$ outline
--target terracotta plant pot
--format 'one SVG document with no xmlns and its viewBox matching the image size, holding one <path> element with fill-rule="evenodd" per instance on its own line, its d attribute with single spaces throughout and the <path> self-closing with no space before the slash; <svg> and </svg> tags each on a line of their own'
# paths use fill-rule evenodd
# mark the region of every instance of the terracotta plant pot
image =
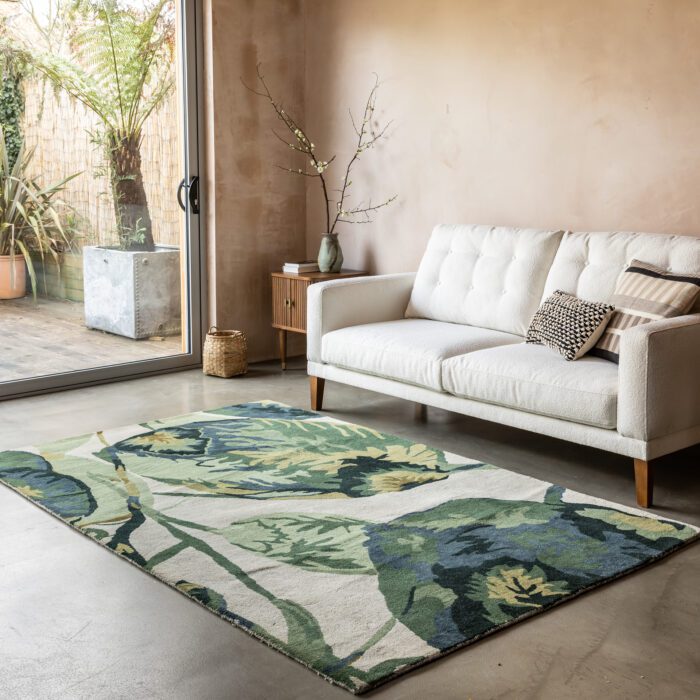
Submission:
<svg viewBox="0 0 700 700">
<path fill-rule="evenodd" d="M 24 297 L 26 293 L 26 268 L 24 258 L 20 254 L 13 256 L 0 256 L 0 299 L 12 299 Z"/>
</svg>

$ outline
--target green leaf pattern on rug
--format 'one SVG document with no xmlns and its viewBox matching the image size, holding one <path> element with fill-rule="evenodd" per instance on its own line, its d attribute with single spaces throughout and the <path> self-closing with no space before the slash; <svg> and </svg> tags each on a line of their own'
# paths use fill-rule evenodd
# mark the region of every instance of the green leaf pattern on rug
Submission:
<svg viewBox="0 0 700 700">
<path fill-rule="evenodd" d="M 534 609 L 547 608 L 564 597 L 640 564 L 679 542 L 695 536 L 694 528 L 627 514 L 608 508 L 594 508 L 562 501 L 563 489 L 551 486 L 544 503 L 479 498 L 451 501 L 434 508 L 400 517 L 391 522 L 368 527 L 370 555 L 378 573 L 380 587 L 393 614 L 419 636 L 441 650 L 449 648 L 469 638 L 477 637 Z M 648 521 L 645 529 L 640 521 Z"/>
<path fill-rule="evenodd" d="M 90 491 L 83 482 L 73 476 L 57 473 L 49 462 L 39 455 L 28 452 L 12 451 L 0 452 L 0 479 L 25 496 L 70 522 L 74 522 L 94 511 L 96 503 Z"/>
<path fill-rule="evenodd" d="M 467 461 L 452 465 L 441 451 L 351 424 L 298 418 L 280 419 L 265 414 L 259 417 L 197 422 L 186 426 L 162 427 L 117 442 L 98 455 L 105 459 L 117 458 L 129 469 L 137 469 L 141 475 L 198 496 L 259 498 L 355 498 L 411 489 L 423 484 L 446 479 L 452 471 L 483 468 L 483 464 Z"/>
<path fill-rule="evenodd" d="M 0 480 L 229 621 L 350 690 L 363 691 L 393 675 L 651 561 L 697 536 L 696 528 L 631 512 L 579 496 L 572 500 L 564 490 L 406 440 L 270 402 L 258 402 L 163 420 L 117 431 L 112 441 L 103 433 L 57 441 L 37 449 L 0 452 Z M 480 496 L 491 478 L 500 486 L 503 498 Z"/>
<path fill-rule="evenodd" d="M 322 571 L 341 574 L 374 574 L 375 570 L 366 548 L 365 522 L 348 518 L 299 514 L 285 514 L 236 522 L 221 530 L 221 534 L 231 543 L 265 556 L 312 571 Z"/>
<path fill-rule="evenodd" d="M 504 609 L 527 608 L 541 608 L 551 600 L 552 602 L 570 592 L 566 581 L 549 581 L 545 572 L 537 565 L 528 570 L 522 566 L 502 566 L 498 565 L 483 574 L 476 572 L 471 577 L 467 596 L 483 605 L 485 617 L 495 624 L 504 624 L 511 618 Z"/>
</svg>

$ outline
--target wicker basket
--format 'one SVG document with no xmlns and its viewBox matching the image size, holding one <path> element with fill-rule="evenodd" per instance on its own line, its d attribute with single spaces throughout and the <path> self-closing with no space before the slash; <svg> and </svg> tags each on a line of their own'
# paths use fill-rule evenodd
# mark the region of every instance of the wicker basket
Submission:
<svg viewBox="0 0 700 700">
<path fill-rule="evenodd" d="M 216 326 L 212 326 L 206 336 L 203 351 L 203 372 L 208 375 L 228 378 L 238 375 L 247 373 L 247 346 L 245 334 L 241 331 L 229 330 L 218 330 Z"/>
</svg>

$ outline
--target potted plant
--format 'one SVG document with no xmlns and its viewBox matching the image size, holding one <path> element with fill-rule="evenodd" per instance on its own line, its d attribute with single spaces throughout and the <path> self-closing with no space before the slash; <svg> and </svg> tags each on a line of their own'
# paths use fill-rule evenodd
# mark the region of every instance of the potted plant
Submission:
<svg viewBox="0 0 700 700">
<path fill-rule="evenodd" d="M 300 168 L 277 166 L 295 175 L 318 179 L 325 206 L 325 231 L 322 236 L 318 257 L 319 270 L 323 272 L 340 272 L 343 261 L 342 249 L 338 240 L 338 225 L 343 223 L 352 224 L 372 223 L 372 213 L 390 204 L 396 199 L 395 195 L 375 205 L 372 201 L 349 207 L 347 200 L 352 183 L 351 176 L 353 167 L 364 152 L 373 148 L 386 134 L 391 121 L 380 128 L 374 122 L 375 103 L 380 82 L 376 79 L 365 104 L 361 120 L 357 123 L 350 112 L 350 118 L 357 137 L 353 152 L 334 188 L 327 171 L 336 159 L 335 154 L 326 160 L 318 156 L 315 144 L 300 125 L 273 97 L 258 64 L 257 74 L 262 90 L 249 89 L 268 100 L 278 118 L 292 135 L 293 139 L 289 141 L 275 132 L 275 136 L 294 151 L 303 155 L 308 162 L 307 166 Z M 330 192 L 339 192 L 338 197 L 332 197 Z"/>
<path fill-rule="evenodd" d="M 141 7 L 125 5 L 114 0 L 77 0 L 59 9 L 59 15 L 43 25 L 35 14 L 35 21 L 51 50 L 28 52 L 28 60 L 58 89 L 63 90 L 99 117 L 100 128 L 94 135 L 96 142 L 104 148 L 115 212 L 118 246 L 87 246 L 83 249 L 85 322 L 87 327 L 135 338 L 178 333 L 180 329 L 180 253 L 177 246 L 155 245 L 141 162 L 141 148 L 144 124 L 150 115 L 161 106 L 174 87 L 173 55 L 174 47 L 174 24 L 171 0 L 146 0 Z"/>
<path fill-rule="evenodd" d="M 58 267 L 60 252 L 70 247 L 70 240 L 62 226 L 59 211 L 63 203 L 58 196 L 66 184 L 74 175 L 48 187 L 43 187 L 27 173 L 34 151 L 25 151 L 24 144 L 20 145 L 12 165 L 3 130 L 0 126 L 0 299 L 20 298 L 26 295 L 26 274 L 28 270 L 33 296 L 37 295 L 37 278 L 31 256 L 32 251 L 43 259 L 47 255 L 53 257 Z"/>
</svg>

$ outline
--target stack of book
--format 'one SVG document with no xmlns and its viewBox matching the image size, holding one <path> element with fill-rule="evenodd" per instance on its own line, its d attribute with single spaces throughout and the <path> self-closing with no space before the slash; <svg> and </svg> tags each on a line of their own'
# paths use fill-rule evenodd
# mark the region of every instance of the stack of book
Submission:
<svg viewBox="0 0 700 700">
<path fill-rule="evenodd" d="M 285 262 L 283 268 L 283 273 L 300 274 L 320 271 L 316 261 L 303 261 L 301 262 Z"/>
</svg>

